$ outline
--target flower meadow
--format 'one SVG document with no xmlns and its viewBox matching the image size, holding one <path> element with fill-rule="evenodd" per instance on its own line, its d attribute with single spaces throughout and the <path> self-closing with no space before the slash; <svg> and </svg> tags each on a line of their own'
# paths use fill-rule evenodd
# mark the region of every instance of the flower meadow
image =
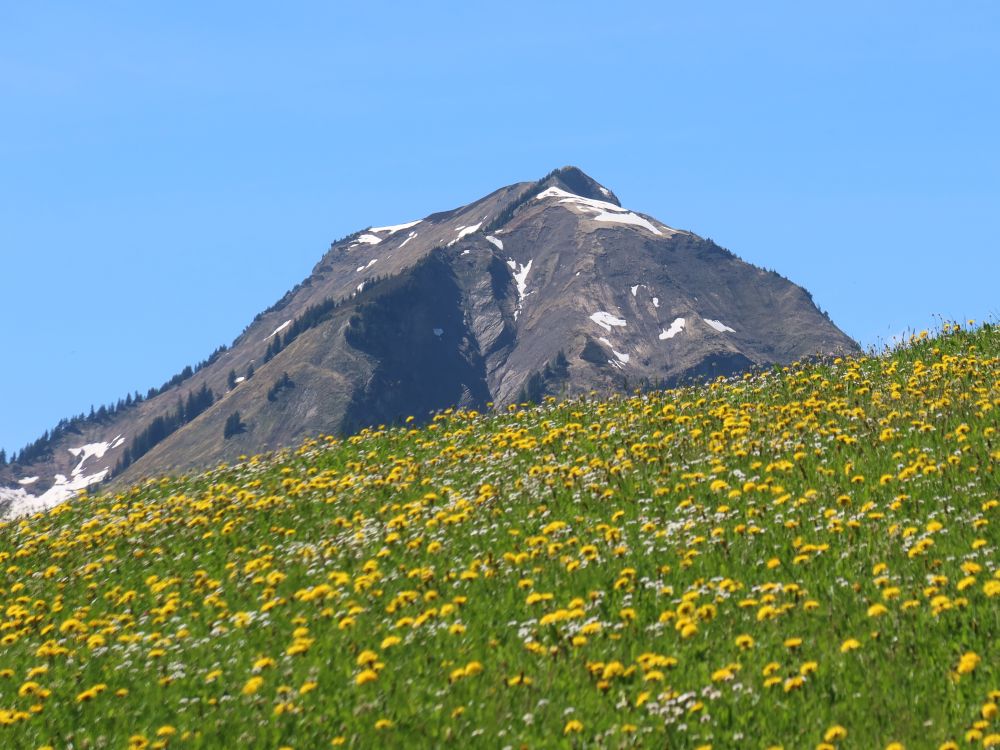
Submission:
<svg viewBox="0 0 1000 750">
<path fill-rule="evenodd" d="M 346 439 L 320 436 L 293 450 L 245 459 L 201 474 L 153 479 L 116 494 L 80 496 L 48 513 L 0 525 L 0 748 L 233 748 L 405 747 L 936 748 L 1000 747 L 1000 489 L 995 468 L 1000 455 L 1000 335 L 995 327 L 948 326 L 883 355 L 796 365 L 698 386 L 603 399 L 592 396 L 487 414 L 450 410 L 423 427 L 375 428 Z"/>
</svg>

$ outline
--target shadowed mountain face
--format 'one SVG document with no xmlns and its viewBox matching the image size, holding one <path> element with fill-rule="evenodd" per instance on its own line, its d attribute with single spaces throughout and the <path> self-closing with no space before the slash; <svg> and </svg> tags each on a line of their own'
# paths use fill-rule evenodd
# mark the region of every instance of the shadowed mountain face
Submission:
<svg viewBox="0 0 1000 750">
<path fill-rule="evenodd" d="M 734 374 L 756 366 L 787 363 L 804 357 L 858 352 L 858 346 L 817 309 L 806 291 L 776 274 L 750 266 L 714 243 L 622 207 L 616 195 L 575 167 L 565 167 L 537 182 L 513 184 L 463 207 L 399 225 L 369 228 L 333 244 L 309 277 L 256 319 L 232 345 L 184 381 L 105 419 L 71 423 L 32 461 L 0 468 L 0 511 L 23 513 L 54 504 L 86 484 L 113 476 L 122 483 L 150 475 L 212 465 L 246 454 L 291 445 L 309 435 L 350 433 L 366 426 L 426 419 L 432 412 L 450 407 L 486 408 L 528 398 L 661 385 Z M 172 418 L 192 397 L 199 407 Z"/>
</svg>

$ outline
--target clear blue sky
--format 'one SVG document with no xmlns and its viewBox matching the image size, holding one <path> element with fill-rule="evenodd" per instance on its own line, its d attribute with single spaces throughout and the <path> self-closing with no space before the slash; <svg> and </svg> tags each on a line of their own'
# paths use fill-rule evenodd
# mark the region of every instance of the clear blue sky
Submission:
<svg viewBox="0 0 1000 750">
<path fill-rule="evenodd" d="M 998 314 L 1000 183 L 1000 3 L 993 1 L 909 2 L 614 2 L 395 3 L 7 2 L 0 5 L 0 366 L 0 446 L 15 450 L 64 417 L 156 384 L 238 335 L 251 318 L 307 274 L 332 240 L 367 225 L 398 223 L 465 203 L 506 183 L 537 178 L 557 166 L 574 163 L 617 192 L 625 205 L 713 239 L 747 260 L 776 270 L 809 289 L 842 328 L 865 345 L 942 316 L 983 319 Z"/>
</svg>

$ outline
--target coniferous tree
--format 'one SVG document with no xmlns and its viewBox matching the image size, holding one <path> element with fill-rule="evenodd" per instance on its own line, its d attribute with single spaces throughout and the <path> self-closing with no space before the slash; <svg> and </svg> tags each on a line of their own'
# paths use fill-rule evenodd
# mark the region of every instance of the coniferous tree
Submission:
<svg viewBox="0 0 1000 750">
<path fill-rule="evenodd" d="M 246 373 L 245 380 L 249 380 L 253 378 L 255 371 L 252 361 L 248 366 Z"/>
<path fill-rule="evenodd" d="M 228 439 L 233 436 L 244 432 L 246 428 L 244 424 L 242 423 L 239 411 L 234 411 L 227 419 L 224 426 L 224 439 Z"/>
<path fill-rule="evenodd" d="M 556 357 L 555 363 L 555 367 L 557 371 L 564 371 L 568 370 L 569 363 L 563 350 L 560 349 Z"/>
<path fill-rule="evenodd" d="M 231 369 L 227 377 L 227 383 L 229 390 L 235 389 L 236 384 L 236 379 L 237 377 L 235 369 Z"/>
<path fill-rule="evenodd" d="M 6 453 L 4 449 L 0 449 L 0 466 L 5 466 L 7 463 L 7 458 Z"/>
<path fill-rule="evenodd" d="M 536 404 L 540 403 L 544 395 L 545 389 L 545 381 L 541 373 L 536 371 L 531 374 L 525 384 L 521 389 L 518 396 L 518 402 L 523 403 L 532 403 Z"/>
</svg>

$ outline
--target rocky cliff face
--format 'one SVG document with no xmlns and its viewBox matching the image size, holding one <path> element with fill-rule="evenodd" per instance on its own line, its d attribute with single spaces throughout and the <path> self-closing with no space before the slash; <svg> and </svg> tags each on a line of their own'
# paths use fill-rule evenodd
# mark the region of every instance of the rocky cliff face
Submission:
<svg viewBox="0 0 1000 750">
<path fill-rule="evenodd" d="M 614 194 L 578 169 L 567 166 L 536 182 L 507 186 L 469 205 L 400 225 L 368 228 L 334 244 L 304 281 L 256 319 L 228 350 L 178 385 L 103 422 L 80 425 L 52 442 L 50 452 L 30 465 L 12 465 L 0 474 L 0 505 L 23 512 L 53 504 L 77 488 L 117 472 L 116 482 L 212 464 L 245 454 L 290 445 L 309 435 L 349 433 L 368 425 L 387 424 L 454 406 L 482 409 L 523 398 L 674 384 L 812 356 L 857 352 L 859 347 L 818 310 L 806 291 L 778 275 L 747 264 L 714 243 L 622 207 Z M 182 399 L 206 386 L 215 394 L 214 404 L 140 454 L 133 440 Z M 240 380 L 230 388 L 231 370 Z"/>
</svg>

